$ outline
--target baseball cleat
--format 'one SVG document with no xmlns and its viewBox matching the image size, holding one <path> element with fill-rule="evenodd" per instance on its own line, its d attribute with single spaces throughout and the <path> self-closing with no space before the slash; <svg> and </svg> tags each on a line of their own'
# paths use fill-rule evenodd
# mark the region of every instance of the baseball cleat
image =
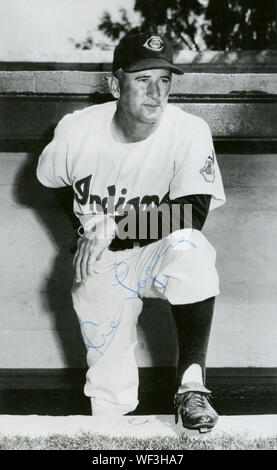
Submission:
<svg viewBox="0 0 277 470">
<path fill-rule="evenodd" d="M 178 422 L 179 416 L 181 416 L 183 427 L 191 429 L 197 429 L 201 433 L 209 432 L 215 425 L 218 419 L 218 415 L 211 405 L 209 399 L 211 392 L 202 385 L 197 383 L 190 382 L 180 386 L 174 398 L 175 415 L 176 425 Z"/>
</svg>

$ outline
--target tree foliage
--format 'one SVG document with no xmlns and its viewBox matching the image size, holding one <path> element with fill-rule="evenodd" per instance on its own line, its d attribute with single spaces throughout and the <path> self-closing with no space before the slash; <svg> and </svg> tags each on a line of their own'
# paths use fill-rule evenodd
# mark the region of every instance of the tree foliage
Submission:
<svg viewBox="0 0 277 470">
<path fill-rule="evenodd" d="M 109 12 L 104 13 L 98 28 L 114 41 L 120 39 L 123 35 L 147 30 L 156 31 L 169 37 L 177 50 L 183 48 L 199 51 L 207 48 L 213 50 L 238 50 L 242 49 L 253 50 L 276 48 L 276 24 L 277 8 L 275 0 L 209 0 L 205 1 L 195 0 L 136 0 L 134 10 L 142 15 L 140 25 L 133 26 L 128 17 L 126 10 L 120 9 L 120 21 L 114 22 Z"/>
<path fill-rule="evenodd" d="M 275 0 L 217 0 L 213 0 L 209 2 L 206 12 L 206 17 L 210 22 L 210 27 L 205 39 L 207 44 L 208 48 L 229 50 L 234 49 L 259 50 L 276 47 L 276 27 L 277 5 Z"/>
<path fill-rule="evenodd" d="M 113 22 L 110 13 L 105 12 L 99 27 L 107 36 L 114 40 L 118 39 L 122 36 L 129 33 L 148 31 L 157 31 L 162 34 L 164 34 L 171 39 L 176 48 L 186 48 L 198 50 L 199 48 L 196 37 L 199 29 L 198 22 L 199 16 L 204 12 L 204 8 L 200 1 L 196 0 L 136 0 L 134 10 L 140 13 L 142 18 L 142 22 L 139 26 L 133 27 L 127 16 L 126 10 L 120 9 L 121 18 L 120 22 Z"/>
</svg>

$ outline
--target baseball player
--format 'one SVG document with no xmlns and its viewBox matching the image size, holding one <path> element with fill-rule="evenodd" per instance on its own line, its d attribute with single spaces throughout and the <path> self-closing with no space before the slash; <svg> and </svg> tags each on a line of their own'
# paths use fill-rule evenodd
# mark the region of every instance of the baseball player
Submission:
<svg viewBox="0 0 277 470">
<path fill-rule="evenodd" d="M 185 427 L 207 431 L 215 425 L 218 417 L 209 400 L 210 391 L 205 387 L 206 356 L 215 298 L 219 293 L 219 280 L 215 265 L 216 253 L 201 231 L 209 211 L 223 204 L 225 200 L 224 190 L 209 128 L 205 121 L 167 102 L 173 74 L 183 74 L 173 63 L 171 46 L 167 39 L 159 34 L 144 33 L 126 36 L 115 49 L 112 73 L 108 80 L 114 101 L 88 107 L 65 116 L 56 127 L 54 137 L 41 154 L 37 169 L 37 177 L 43 185 L 54 188 L 72 186 L 74 193 L 73 209 L 80 222 L 79 237 L 74 260 L 73 305 L 78 317 L 87 353 L 88 370 L 84 392 L 91 399 L 92 415 L 111 414 L 126 414 L 134 410 L 138 403 L 138 369 L 135 357 L 137 319 L 141 311 L 143 298 L 163 298 L 170 303 L 178 334 L 179 346 L 178 374 L 174 401 L 176 417 L 180 416 Z M 151 215 L 161 207 L 165 208 L 167 232 L 161 230 L 161 215 L 158 210 L 158 230 L 149 228 L 149 220 L 142 217 L 145 211 Z M 176 225 L 176 208 L 180 208 Z"/>
</svg>

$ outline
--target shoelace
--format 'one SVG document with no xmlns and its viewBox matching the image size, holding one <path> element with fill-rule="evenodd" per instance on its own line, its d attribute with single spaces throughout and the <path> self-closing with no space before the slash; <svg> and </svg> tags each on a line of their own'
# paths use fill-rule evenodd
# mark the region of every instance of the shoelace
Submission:
<svg viewBox="0 0 277 470">
<path fill-rule="evenodd" d="M 205 420 L 205 422 L 210 421 L 213 413 L 209 413 L 214 409 L 209 410 L 206 406 L 207 402 L 211 406 L 210 398 L 211 398 L 210 394 L 203 393 L 199 392 L 186 392 L 186 393 L 175 396 L 175 423 L 177 424 L 179 420 L 179 415 L 184 420 L 186 415 L 188 416 L 192 415 L 195 413 L 205 411 L 203 412 L 208 414 L 202 416 L 201 420 Z M 215 416 L 214 418 L 216 423 L 217 415 L 215 411 Z"/>
<path fill-rule="evenodd" d="M 182 407 L 189 401 L 189 403 L 186 408 L 187 408 L 187 411 L 194 410 L 194 411 L 205 408 L 205 404 L 204 395 L 208 402 L 210 402 L 209 397 L 205 394 L 206 395 L 199 393 L 192 392 L 188 392 L 183 394 L 178 397 L 176 397 L 175 406 L 178 410 Z"/>
<path fill-rule="evenodd" d="M 202 394 L 198 393 L 188 393 L 184 398 L 183 404 L 187 403 L 185 402 L 189 402 L 189 403 L 187 407 L 187 411 L 195 410 L 193 411 L 195 411 L 199 409 L 203 409 L 204 407 L 204 397 Z"/>
</svg>

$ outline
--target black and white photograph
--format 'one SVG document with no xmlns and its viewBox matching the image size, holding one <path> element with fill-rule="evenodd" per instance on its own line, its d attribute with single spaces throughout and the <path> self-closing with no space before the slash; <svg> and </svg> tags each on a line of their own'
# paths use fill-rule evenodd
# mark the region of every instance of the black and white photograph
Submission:
<svg viewBox="0 0 277 470">
<path fill-rule="evenodd" d="M 133 464 L 184 465 L 184 451 L 277 450 L 277 13 L 277 0 L 0 0 L 0 203 L 1 225 L 0 406 L 0 451 L 83 451 L 92 465 L 113 465 L 127 468 Z"/>
</svg>

